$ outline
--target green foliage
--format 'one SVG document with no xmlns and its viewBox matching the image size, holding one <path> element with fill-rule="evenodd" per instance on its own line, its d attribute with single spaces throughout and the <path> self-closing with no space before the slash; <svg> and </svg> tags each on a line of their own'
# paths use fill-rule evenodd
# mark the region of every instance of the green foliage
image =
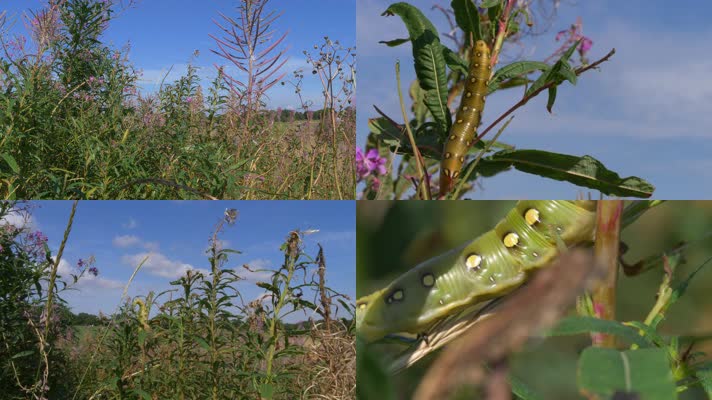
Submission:
<svg viewBox="0 0 712 400">
<path fill-rule="evenodd" d="M 50 332 L 43 347 L 36 331 L 44 329 L 41 314 L 46 304 L 49 255 L 43 246 L 37 248 L 37 238 L 3 226 L 0 230 L 0 324 L 0 387 L 5 399 L 24 399 L 33 394 L 35 398 L 117 399 L 154 398 L 187 399 L 200 398 L 223 399 L 292 399 L 318 396 L 353 397 L 355 376 L 355 356 L 353 307 L 348 298 L 328 287 L 323 279 L 315 279 L 311 271 L 315 268 L 326 268 L 322 252 L 315 259 L 304 252 L 301 231 L 291 231 L 283 246 L 284 262 L 278 269 L 252 270 L 247 264 L 240 269 L 225 268 L 231 254 L 240 254 L 235 250 L 222 248 L 219 238 L 225 220 L 218 223 L 212 236 L 207 259 L 209 274 L 192 270 L 171 283 L 172 288 L 161 293 L 126 299 L 110 318 L 81 314 L 74 316 L 55 294 L 56 307 L 51 319 Z M 243 299 L 245 285 L 255 284 L 268 290 L 257 299 Z M 0 220 L 17 207 L 16 203 L 0 203 Z M 322 318 L 286 324 L 285 318 L 303 319 L 314 313 Z M 45 380 L 39 372 L 47 355 L 49 375 Z M 57 277 L 57 289 L 67 286 L 66 277 Z M 336 309 L 335 302 L 347 318 L 333 318 Z M 263 278 L 269 282 L 251 282 L 247 274 Z"/>
<path fill-rule="evenodd" d="M 712 222 L 712 202 L 667 202 L 660 206 L 653 202 L 630 203 L 621 217 L 623 229 L 621 238 L 629 247 L 622 261 L 617 294 L 617 320 L 604 320 L 594 317 L 596 306 L 586 302 L 587 296 L 579 297 L 578 315 L 567 316 L 546 332 L 531 331 L 526 334 L 532 338 L 523 349 L 516 348 L 506 353 L 511 393 L 519 399 L 571 398 L 612 399 L 626 395 L 641 399 L 710 399 L 710 352 L 707 316 L 712 305 L 707 294 L 710 288 L 710 261 L 709 244 Z M 365 296 L 382 288 L 386 283 L 417 265 L 479 235 L 494 225 L 512 202 L 459 202 L 430 206 L 417 202 L 401 202 L 374 220 L 365 203 L 357 216 L 357 287 L 359 296 Z M 438 353 L 434 352 L 395 376 L 391 376 L 392 361 L 414 348 L 423 348 L 421 339 L 413 341 L 393 340 L 359 347 L 358 399 L 378 398 L 380 388 L 393 387 L 397 398 L 411 396 Z M 615 336 L 617 345 L 612 350 L 592 346 L 592 339 L 602 334 Z M 463 391 L 453 398 L 488 398 L 475 391 Z M 488 375 L 477 387 L 480 393 L 490 383 Z M 505 345 L 495 338 L 487 348 Z M 624 261 L 642 260 L 632 265 Z M 472 360 L 474 366 L 483 360 Z M 498 318 L 496 311 L 490 318 Z"/>
<path fill-rule="evenodd" d="M 60 398 L 66 396 L 73 380 L 62 373 L 66 360 L 64 353 L 52 351 L 58 338 L 67 333 L 66 321 L 61 318 L 62 299 L 55 293 L 53 312 L 48 327 L 44 313 L 47 297 L 46 287 L 50 276 L 51 255 L 46 246 L 46 238 L 27 230 L 0 223 L 0 391 L 6 399 L 24 399 L 28 396 L 46 394 L 52 397 Z M 27 215 L 27 209 L 22 203 L 2 202 L 0 206 L 0 222 L 10 217 L 22 217 Z M 57 369 L 50 369 L 41 381 L 36 377 L 44 370 L 43 366 L 45 358 Z M 44 347 L 36 346 L 41 335 L 46 342 Z M 57 285 L 56 290 L 61 291 L 61 286 Z"/>
<path fill-rule="evenodd" d="M 561 52 L 553 64 L 527 60 L 515 61 L 496 70 L 488 84 L 489 95 L 505 89 L 525 87 L 522 99 L 500 116 L 489 116 L 494 123 L 481 132 L 465 156 L 465 162 L 477 167 L 467 180 L 464 167 L 461 175 L 463 186 L 447 194 L 435 183 L 439 163 L 443 158 L 443 144 L 450 135 L 452 102 L 462 90 L 469 69 L 468 65 L 475 40 L 485 40 L 492 48 L 494 61 L 498 60 L 503 44 L 508 40 L 518 40 L 523 26 L 531 23 L 528 6 L 504 7 L 501 1 L 474 2 L 470 0 L 452 0 L 448 16 L 454 16 L 452 27 L 459 29 L 455 34 L 449 33 L 446 38 L 455 42 L 456 48 L 451 49 L 445 46 L 435 26 L 417 7 L 401 2 L 391 4 L 382 16 L 399 15 L 408 31 L 409 38 L 380 42 L 390 46 L 397 46 L 408 42 L 412 45 L 414 65 L 417 79 L 411 90 L 411 109 L 415 118 L 405 122 L 413 133 L 417 149 L 423 158 L 417 157 L 404 126 L 397 123 L 402 118 L 382 115 L 383 118 L 370 119 L 367 148 L 376 148 L 382 156 L 401 157 L 400 162 L 389 161 L 387 165 L 397 166 L 398 171 L 387 171 L 385 175 L 359 177 L 365 184 L 360 197 L 371 199 L 396 199 L 412 196 L 423 191 L 414 189 L 413 177 L 420 166 L 430 174 L 430 192 L 440 189 L 440 195 L 457 198 L 476 188 L 481 178 L 491 177 L 507 171 L 513 166 L 520 171 L 559 181 L 564 181 L 609 195 L 631 197 L 650 197 L 655 188 L 645 180 L 635 177 L 623 179 L 592 157 L 551 153 L 536 149 L 518 149 L 513 152 L 497 152 L 497 147 L 515 147 L 498 141 L 499 135 L 507 126 L 505 121 L 491 146 L 481 137 L 502 122 L 516 110 L 544 91 L 548 92 L 547 109 L 550 113 L 555 103 L 558 86 L 567 81 L 575 85 L 579 75 L 590 69 L 582 55 L 583 64 L 575 68 L 570 59 L 581 44 L 580 39 Z M 527 154 L 526 160 L 498 163 L 489 162 L 511 154 Z M 531 73 L 541 72 L 536 79 L 530 78 Z M 416 187 L 428 183 L 415 181 Z M 605 62 L 613 52 L 598 62 Z"/>
<path fill-rule="evenodd" d="M 617 393 L 627 393 L 636 395 L 638 399 L 653 400 L 669 400 L 677 397 L 675 385 L 669 368 L 665 351 L 661 349 L 645 349 L 625 351 L 621 352 L 613 349 L 597 348 L 586 348 L 581 355 L 579 362 L 579 386 L 584 393 L 594 394 L 607 399 Z"/>
<path fill-rule="evenodd" d="M 596 190 L 608 195 L 626 197 L 650 197 L 654 191 L 654 187 L 644 180 L 637 177 L 630 177 L 622 178 L 616 173 L 608 169 L 599 161 L 588 155 L 580 157 L 538 150 L 503 150 L 483 158 L 476 164 L 475 175 L 492 176 L 513 167 L 520 171 L 569 182 Z"/>
<path fill-rule="evenodd" d="M 191 64 L 186 73 L 175 82 L 163 85 L 155 94 L 140 94 L 137 89 L 139 74 L 128 60 L 128 49 L 114 49 L 102 43 L 102 37 L 115 15 L 115 3 L 93 0 L 66 0 L 32 14 L 41 22 L 31 33 L 37 53 L 0 54 L 0 198 L 64 199 L 194 199 L 217 198 L 242 199 L 282 199 L 339 198 L 341 193 L 354 193 L 352 146 L 347 143 L 328 149 L 321 145 L 327 139 L 314 118 L 301 113 L 262 110 L 245 125 L 239 107 L 239 98 L 225 86 L 222 69 L 204 97 L 196 67 Z M 340 136 L 353 136 L 354 112 L 340 112 L 333 128 Z M 7 43 L 8 39 L 3 32 L 0 42 Z"/>
</svg>

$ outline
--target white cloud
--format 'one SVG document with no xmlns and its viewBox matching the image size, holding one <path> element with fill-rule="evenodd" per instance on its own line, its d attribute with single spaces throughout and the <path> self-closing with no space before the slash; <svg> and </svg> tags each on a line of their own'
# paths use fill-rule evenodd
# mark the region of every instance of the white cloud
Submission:
<svg viewBox="0 0 712 400">
<path fill-rule="evenodd" d="M 253 271 L 255 270 L 270 269 L 272 266 L 272 261 L 265 259 L 255 259 L 246 263 L 252 271 L 245 269 L 238 270 L 238 275 L 244 279 L 251 282 L 266 281 L 272 276 L 272 272 L 266 271 Z"/>
<path fill-rule="evenodd" d="M 122 256 L 122 262 L 133 268 L 140 264 L 147 256 L 148 258 L 141 268 L 152 275 L 174 279 L 183 276 L 187 271 L 191 270 L 201 272 L 207 276 L 211 273 L 208 270 L 196 268 L 190 264 L 175 260 L 170 259 L 162 253 L 154 252 L 143 252 L 135 254 Z"/>
<path fill-rule="evenodd" d="M 129 219 L 126 223 L 122 224 L 122 227 L 126 229 L 133 229 L 137 227 L 138 226 L 138 222 L 133 218 L 129 218 Z"/>
<path fill-rule="evenodd" d="M 122 235 L 114 237 L 112 243 L 115 247 L 122 248 L 137 247 L 141 247 L 153 251 L 157 251 L 159 248 L 159 244 L 156 242 L 145 242 L 137 236 L 133 235 Z"/>
<path fill-rule="evenodd" d="M 116 247 L 123 248 L 134 246 L 140 243 L 140 239 L 136 236 L 130 235 L 120 235 L 122 236 L 117 236 L 112 240 L 112 244 Z"/>
<path fill-rule="evenodd" d="M 126 285 L 122 282 L 102 277 L 101 274 L 101 270 L 98 271 L 100 275 L 95 276 L 87 272 L 78 280 L 76 284 L 71 285 L 72 279 L 70 274 L 78 275 L 80 271 L 78 271 L 69 264 L 65 259 L 61 259 L 58 268 L 58 274 L 62 276 L 66 282 L 75 288 L 88 290 L 95 289 L 121 289 Z"/>
<path fill-rule="evenodd" d="M 18 229 L 36 229 L 36 222 L 33 216 L 27 213 L 15 210 L 10 210 L 9 213 L 0 219 L 0 226 L 9 225 L 13 226 Z"/>
</svg>

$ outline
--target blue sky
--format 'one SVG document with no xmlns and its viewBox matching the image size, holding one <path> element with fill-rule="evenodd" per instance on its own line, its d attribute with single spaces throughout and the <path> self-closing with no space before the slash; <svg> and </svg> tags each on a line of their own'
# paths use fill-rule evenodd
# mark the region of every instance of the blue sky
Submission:
<svg viewBox="0 0 712 400">
<path fill-rule="evenodd" d="M 305 236 L 306 253 L 315 258 L 320 242 L 324 248 L 327 265 L 327 280 L 329 287 L 355 298 L 355 203 L 347 201 L 83 201 L 78 205 L 73 227 L 60 267 L 60 272 L 66 272 L 75 266 L 79 258 L 86 259 L 94 255 L 100 276 L 83 278 L 77 284 L 78 291 L 65 292 L 64 297 L 75 312 L 110 313 L 116 308 L 124 288 L 134 269 L 146 255 L 151 255 L 131 284 L 129 295 L 145 295 L 151 290 L 158 292 L 169 288 L 169 282 L 181 276 L 186 269 L 211 270 L 205 252 L 216 223 L 221 219 L 226 208 L 236 208 L 240 213 L 234 226 L 227 226 L 221 238 L 224 247 L 242 251 L 241 255 L 232 255 L 226 267 L 234 267 L 242 277 L 249 279 L 238 286 L 247 302 L 256 298 L 264 292 L 254 284 L 257 280 L 265 280 L 264 274 L 252 274 L 241 268 L 244 263 L 254 268 L 278 268 L 284 260 L 279 248 L 291 230 L 319 229 L 319 232 Z M 38 206 L 32 211 L 31 228 L 45 233 L 49 238 L 49 245 L 56 256 L 72 205 L 71 201 L 38 201 L 31 204 Z M 302 314 L 295 319 L 305 319 Z"/>
<path fill-rule="evenodd" d="M 184 75 L 189 61 L 201 68 L 200 73 L 205 85 L 216 75 L 214 64 L 222 64 L 223 60 L 210 52 L 216 47 L 209 34 L 217 35 L 222 32 L 213 24 L 212 19 L 220 20 L 219 11 L 233 17 L 238 15 L 236 10 L 237 0 L 138 0 L 137 6 L 125 11 L 112 23 L 103 40 L 118 49 L 131 42 L 130 60 L 143 71 L 142 86 L 148 90 L 155 90 L 163 77 L 173 65 L 173 69 L 167 77 L 167 83 Z M 322 44 L 325 35 L 347 47 L 355 45 L 355 0 L 326 1 L 322 0 L 270 0 L 266 10 L 282 11 L 283 15 L 271 26 L 281 35 L 284 31 L 290 31 L 283 44 L 289 47 L 287 54 L 290 58 L 283 70 L 288 72 L 286 78 L 290 78 L 294 69 L 303 68 L 309 72 L 303 50 L 313 52 L 313 46 Z M 24 32 L 24 25 L 20 17 L 25 10 L 38 8 L 45 0 L 3 0 L 1 9 L 7 10 L 10 16 L 15 16 L 14 31 Z M 298 98 L 290 86 L 276 85 L 269 93 L 269 107 L 299 108 Z M 306 73 L 303 94 L 317 105 L 321 103 L 321 82 L 310 73 Z M 200 50 L 200 55 L 193 61 L 192 56 L 195 50 Z"/>
<path fill-rule="evenodd" d="M 654 197 L 672 199 L 712 198 L 712 112 L 712 77 L 712 54 L 704 51 L 712 40 L 712 28 L 707 19 L 712 11 L 712 2 L 675 3 L 658 0 L 599 1 L 562 2 L 550 29 L 543 35 L 526 38 L 523 49 L 510 47 L 500 62 L 500 66 L 519 58 L 543 60 L 557 47 L 554 37 L 558 31 L 566 29 L 580 16 L 583 20 L 584 34 L 595 42 L 588 58 L 595 61 L 614 47 L 617 54 L 599 70 L 583 74 L 575 88 L 567 83 L 560 87 L 553 115 L 545 110 L 546 96 L 540 96 L 515 113 L 515 118 L 500 139 L 521 148 L 534 148 L 577 155 L 590 154 L 623 176 L 640 176 L 656 186 Z M 408 36 L 400 17 L 380 17 L 392 0 L 359 0 L 357 7 L 357 42 L 359 46 L 359 81 L 357 143 L 363 146 L 368 132 L 367 119 L 375 117 L 374 104 L 401 122 L 396 89 L 394 66 L 400 59 L 402 80 L 405 88 L 414 78 L 410 43 L 391 49 L 377 42 Z M 482 182 L 482 189 L 467 197 L 479 199 L 528 198 L 572 198 L 582 191 L 575 186 L 517 172 L 508 172 Z M 483 121 L 485 127 L 520 98 L 521 91 L 513 90 L 492 95 L 488 99 Z M 449 8 L 450 0 L 411 0 L 444 32 L 446 19 L 431 7 L 434 3 Z"/>
</svg>

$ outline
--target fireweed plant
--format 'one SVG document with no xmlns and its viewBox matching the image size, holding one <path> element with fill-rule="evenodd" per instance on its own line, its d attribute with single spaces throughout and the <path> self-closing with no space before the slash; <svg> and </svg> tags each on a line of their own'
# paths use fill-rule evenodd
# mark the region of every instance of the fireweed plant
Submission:
<svg viewBox="0 0 712 400">
<path fill-rule="evenodd" d="M 309 232 L 291 231 L 279 250 L 284 256 L 283 264 L 275 270 L 253 268 L 248 265 L 228 268 L 229 256 L 241 252 L 222 247 L 220 237 L 224 229 L 236 223 L 237 213 L 225 213 L 210 236 L 205 273 L 193 269 L 171 283 L 172 289 L 133 298 L 127 296 L 113 314 L 103 315 L 92 326 L 78 326 L 66 315 L 71 315 L 60 296 L 65 287 L 86 275 L 99 273 L 93 259 L 79 260 L 73 278 L 56 274 L 57 257 L 52 256 L 43 233 L 18 229 L 8 224 L 2 225 L 0 237 L 0 324 L 2 335 L 0 354 L 0 390 L 7 399 L 46 398 L 81 399 L 200 399 L 295 399 L 318 398 L 349 399 L 355 396 L 354 308 L 350 299 L 326 286 L 327 264 L 324 250 L 320 247 L 315 257 L 305 254 L 303 238 Z M 29 212 L 22 204 L 6 202 L 0 208 L 0 219 L 12 213 Z M 246 299 L 241 292 L 247 285 L 256 285 L 264 291 L 258 298 Z M 285 319 L 292 315 L 301 323 L 288 323 Z M 256 282 L 244 278 L 247 273 L 259 278 Z M 140 273 L 141 264 L 133 274 Z"/>
<path fill-rule="evenodd" d="M 646 198 L 652 195 L 654 187 L 644 180 L 636 177 L 622 178 L 591 156 L 568 155 L 537 149 L 520 149 L 499 140 L 516 111 L 540 94 L 548 93 L 547 110 L 551 112 L 556 100 L 557 87 L 567 81 L 575 85 L 579 76 L 594 68 L 602 67 L 615 54 L 613 49 L 600 59 L 590 62 L 587 56 L 593 44 L 592 39 L 583 35 L 581 20 L 555 37 L 562 45 L 545 62 L 522 60 L 499 66 L 500 56 L 506 42 L 517 44 L 525 34 L 539 33 L 547 17 L 541 17 L 540 7 L 557 8 L 559 2 L 544 0 L 497 0 L 491 1 L 451 0 L 450 8 L 440 5 L 433 6 L 444 14 L 449 24 L 449 32 L 441 34 L 418 8 L 404 2 L 393 3 L 382 13 L 384 17 L 400 16 L 408 31 L 408 38 L 382 41 L 387 46 L 411 45 L 417 79 L 407 89 L 410 105 L 407 111 L 400 79 L 400 64 L 395 67 L 395 79 L 401 106 L 401 114 L 388 116 L 375 105 L 378 115 L 369 120 L 369 134 L 365 150 L 356 151 L 372 157 L 357 159 L 359 171 L 369 169 L 369 173 L 359 173 L 358 197 L 366 199 L 396 199 L 413 197 L 423 199 L 457 199 L 476 189 L 482 178 L 491 177 L 512 169 L 570 183 L 609 195 Z M 522 90 L 522 98 L 498 116 L 488 112 L 484 99 L 504 89 Z M 387 171 L 370 168 L 378 157 L 387 160 Z M 578 64 L 571 59 L 576 51 L 579 56 Z M 445 41 L 455 44 L 453 48 L 446 46 Z M 485 124 L 478 127 L 482 115 Z"/>
<path fill-rule="evenodd" d="M 186 75 L 171 83 L 163 82 L 155 93 L 141 93 L 137 86 L 141 73 L 128 61 L 129 47 L 115 49 L 101 42 L 105 31 L 122 12 L 141 12 L 133 1 L 103 0 L 47 0 L 44 7 L 18 18 L 0 13 L 0 198 L 153 199 L 179 198 L 202 199 L 320 199 L 349 198 L 356 189 L 352 151 L 355 114 L 348 104 L 353 94 L 355 65 L 340 58 L 337 70 L 344 73 L 318 77 L 334 91 L 325 90 L 323 108 L 296 111 L 268 110 L 265 105 L 271 86 L 283 81 L 286 35 L 272 37 L 279 15 L 267 11 L 269 0 L 236 0 L 235 15 L 226 12 L 215 19 L 216 28 L 225 35 L 214 35 L 213 51 L 221 55 L 229 68 L 217 64 L 215 80 L 202 88 L 193 53 Z M 9 26 L 24 22 L 29 35 L 9 34 Z M 247 78 L 229 76 L 234 69 L 248 71 Z"/>
</svg>

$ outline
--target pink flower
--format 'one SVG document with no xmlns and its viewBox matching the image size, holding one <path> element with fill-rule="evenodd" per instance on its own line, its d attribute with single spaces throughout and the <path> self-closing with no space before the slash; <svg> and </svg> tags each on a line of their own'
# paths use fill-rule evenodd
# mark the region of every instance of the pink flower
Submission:
<svg viewBox="0 0 712 400">
<path fill-rule="evenodd" d="M 380 156 L 377 149 L 373 148 L 369 150 L 365 156 L 360 148 L 356 148 L 356 163 L 357 171 L 360 180 L 366 179 L 370 175 L 378 176 L 386 174 L 386 167 L 385 169 L 386 158 Z"/>
<path fill-rule="evenodd" d="M 590 50 L 592 46 L 593 42 L 590 38 L 583 36 L 582 37 L 582 41 L 579 47 L 579 52 L 582 56 Z"/>
</svg>

